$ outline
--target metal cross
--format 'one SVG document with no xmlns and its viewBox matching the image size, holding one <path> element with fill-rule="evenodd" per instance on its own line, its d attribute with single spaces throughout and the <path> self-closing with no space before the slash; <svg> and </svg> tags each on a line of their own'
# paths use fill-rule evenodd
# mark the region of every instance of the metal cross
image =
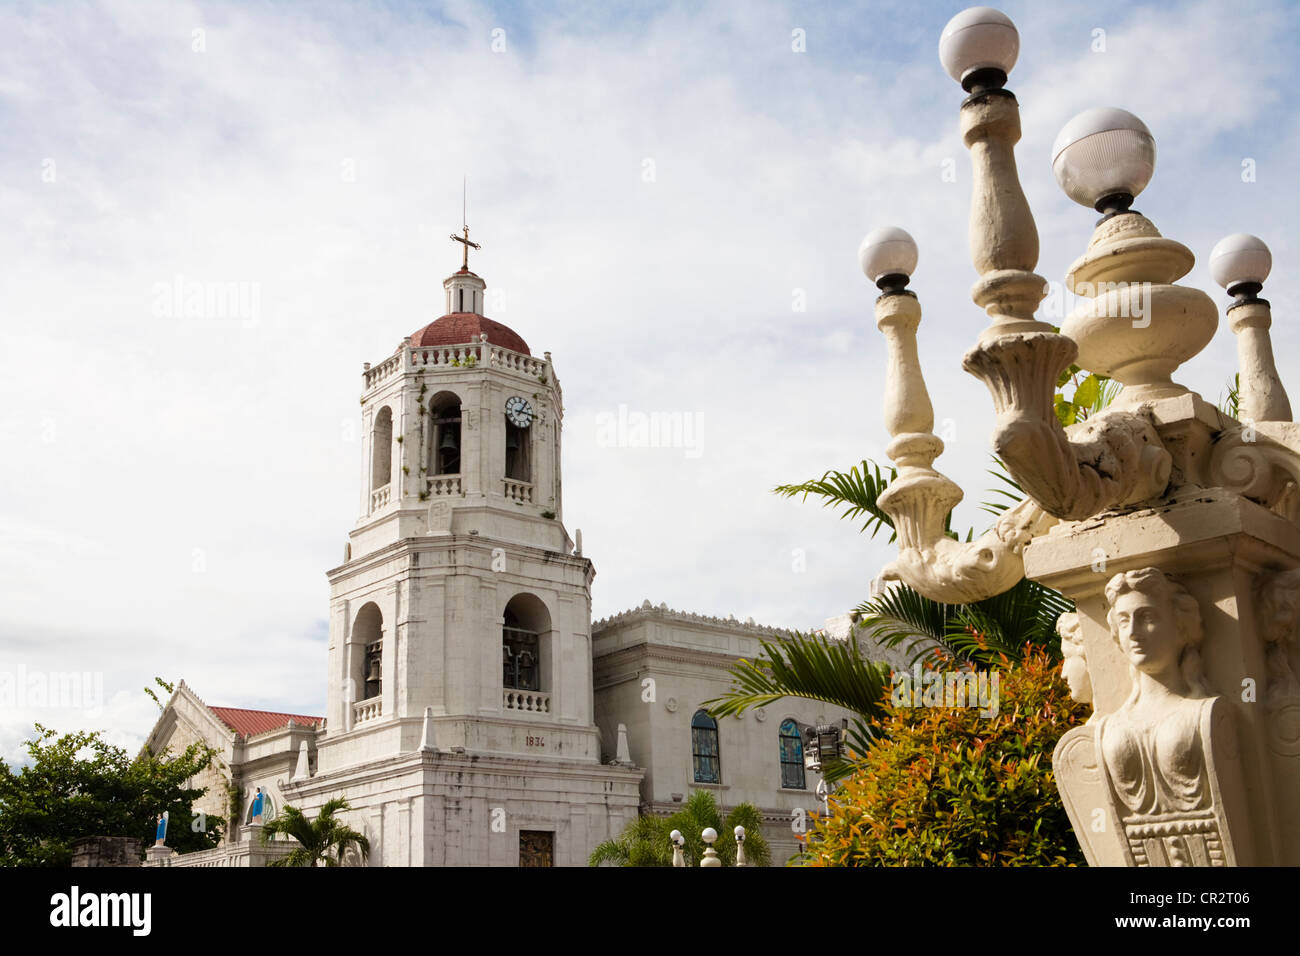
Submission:
<svg viewBox="0 0 1300 956">
<path fill-rule="evenodd" d="M 468 271 L 468 251 L 470 247 L 480 250 L 482 246 L 469 240 L 469 233 L 466 214 L 467 188 L 467 177 L 463 182 L 463 198 L 462 221 L 463 237 L 453 234 L 449 237 L 454 241 L 463 243 L 463 257 L 462 268 Z"/>
<path fill-rule="evenodd" d="M 450 238 L 454 241 L 462 243 L 464 247 L 462 267 L 467 270 L 468 268 L 468 251 L 471 247 L 477 250 L 481 249 L 481 245 L 477 243 L 473 242 L 469 239 L 469 230 L 467 225 L 463 225 L 463 237 L 451 233 Z"/>
</svg>

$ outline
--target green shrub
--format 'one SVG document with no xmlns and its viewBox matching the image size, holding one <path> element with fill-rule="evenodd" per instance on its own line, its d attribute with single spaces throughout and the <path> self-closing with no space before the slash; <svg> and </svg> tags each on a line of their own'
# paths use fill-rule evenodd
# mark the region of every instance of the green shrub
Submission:
<svg viewBox="0 0 1300 956">
<path fill-rule="evenodd" d="M 815 822 L 802 863 L 817 866 L 899 865 L 990 866 L 1054 866 L 1083 864 L 1084 860 L 1057 792 L 1051 767 L 1051 754 L 1062 733 L 1085 720 L 1090 707 L 1072 700 L 1054 662 L 1045 650 L 1028 648 L 1021 662 L 1004 661 L 999 674 L 999 705 L 996 717 L 982 716 L 978 707 L 901 707 L 887 702 L 882 735 L 862 760 L 861 767 L 830 798 L 830 815 Z"/>
</svg>

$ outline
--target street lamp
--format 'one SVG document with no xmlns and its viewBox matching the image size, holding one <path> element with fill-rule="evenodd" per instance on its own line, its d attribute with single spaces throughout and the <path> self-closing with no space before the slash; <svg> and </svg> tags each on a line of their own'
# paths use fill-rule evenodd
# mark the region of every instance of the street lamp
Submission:
<svg viewBox="0 0 1300 956">
<path fill-rule="evenodd" d="M 1229 235 L 1210 254 L 1210 272 L 1234 299 L 1226 314 L 1238 343 L 1241 397 L 1234 419 L 1173 378 L 1178 369 L 1209 344 L 1219 324 L 1219 309 L 1204 291 L 1178 283 L 1196 263 L 1193 253 L 1131 207 L 1155 173 L 1156 142 L 1145 122 L 1121 108 L 1088 109 L 1065 124 L 1051 149 L 1052 173 L 1069 198 L 1102 214 L 1082 255 L 1069 266 L 1064 285 L 1080 299 L 1059 328 L 1035 315 L 1050 286 L 1036 272 L 1040 238 L 1019 178 L 1014 149 L 1021 136 L 1019 104 L 1005 82 L 1020 53 L 1016 27 L 997 10 L 979 6 L 959 13 L 945 26 L 938 50 L 943 67 L 965 90 L 959 125 L 973 164 L 968 246 L 978 277 L 970 296 L 989 321 L 960 363 L 987 387 L 995 410 L 992 449 L 1025 497 L 980 538 L 964 542 L 948 537 L 947 519 L 964 493 L 932 466 L 943 450 L 918 354 L 919 298 L 907 285 L 919 259 L 914 241 L 897 226 L 872 231 L 859 249 L 859 265 L 878 289 L 874 315 L 888 347 L 883 412 L 897 475 L 877 502 L 895 524 L 899 555 L 881 574 L 941 603 L 968 604 L 1004 593 L 1027 575 L 1077 604 L 1096 720 L 1063 736 L 1052 761 L 1062 798 L 1089 862 L 1113 865 L 1300 863 L 1300 705 L 1300 682 L 1281 648 L 1294 646 L 1300 633 L 1300 431 L 1274 364 L 1270 305 L 1258 296 L 1273 264 L 1267 247 L 1253 235 Z M 1112 628 L 1117 597 L 1132 581 L 1145 582 L 1144 602 L 1177 604 L 1181 623 L 1162 623 L 1170 643 L 1183 642 L 1195 676 L 1131 714 L 1144 676 Z M 1131 794 L 1153 792 L 1182 773 L 1168 748 L 1106 758 L 1108 716 L 1166 728 L 1212 705 L 1215 715 L 1183 733 L 1204 772 L 1178 802 L 1134 809 Z M 1072 365 L 1122 386 L 1109 406 L 1066 428 L 1054 410 L 1057 384 Z M 1254 685 L 1262 668 L 1269 671 L 1266 710 L 1250 707 L 1240 688 Z M 827 743 L 810 727 L 804 757 L 810 770 L 829 760 Z M 1112 783 L 1109 774 L 1121 764 L 1140 768 L 1141 779 Z M 1110 824 L 1100 831 L 1086 815 L 1100 806 Z"/>
</svg>

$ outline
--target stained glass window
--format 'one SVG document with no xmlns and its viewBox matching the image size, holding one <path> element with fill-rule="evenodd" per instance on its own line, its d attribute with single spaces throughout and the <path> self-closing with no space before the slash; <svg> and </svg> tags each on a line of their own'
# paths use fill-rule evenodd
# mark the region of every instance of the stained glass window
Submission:
<svg viewBox="0 0 1300 956">
<path fill-rule="evenodd" d="M 694 778 L 694 782 L 720 784 L 720 757 L 717 721 L 708 715 L 707 711 L 699 710 L 694 715 L 691 726 Z"/>
<path fill-rule="evenodd" d="M 787 718 L 780 726 L 779 735 L 780 751 L 781 785 L 783 789 L 806 789 L 802 741 L 796 722 Z"/>
</svg>

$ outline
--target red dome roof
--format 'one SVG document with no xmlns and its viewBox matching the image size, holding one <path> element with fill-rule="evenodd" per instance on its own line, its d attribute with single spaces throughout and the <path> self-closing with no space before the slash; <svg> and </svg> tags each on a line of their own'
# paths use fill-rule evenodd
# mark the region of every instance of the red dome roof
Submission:
<svg viewBox="0 0 1300 956">
<path fill-rule="evenodd" d="M 425 347 L 464 344 L 479 340 L 480 334 L 486 334 L 488 343 L 531 356 L 528 345 L 519 335 L 505 325 L 475 313 L 458 312 L 445 315 L 414 333 L 411 338 L 412 347 Z"/>
</svg>

